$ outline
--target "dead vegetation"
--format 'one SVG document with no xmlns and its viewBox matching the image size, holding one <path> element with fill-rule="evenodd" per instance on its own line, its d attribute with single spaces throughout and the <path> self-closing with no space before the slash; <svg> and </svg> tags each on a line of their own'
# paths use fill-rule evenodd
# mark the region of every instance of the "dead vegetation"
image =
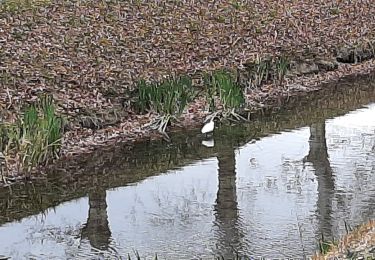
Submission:
<svg viewBox="0 0 375 260">
<path fill-rule="evenodd" d="M 253 1 L 248 0 L 192 1 L 129 1 L 109 0 L 105 1 L 79 0 L 58 1 L 26 0 L 5 0 L 0 6 L 0 120 L 14 123 L 24 104 L 35 102 L 40 94 L 50 93 L 56 102 L 58 112 L 67 119 L 65 139 L 62 149 L 63 153 L 78 153 L 86 151 L 91 145 L 100 145 L 110 139 L 121 137 L 134 140 L 147 133 L 143 126 L 159 117 L 154 110 L 140 116 L 132 107 L 133 93 L 140 79 L 153 85 L 172 77 L 186 75 L 192 78 L 192 87 L 200 91 L 203 73 L 224 70 L 237 71 L 240 76 L 236 80 L 242 87 L 246 106 L 252 108 L 274 105 L 287 96 L 314 88 L 318 84 L 354 73 L 366 73 L 373 68 L 372 62 L 354 66 L 338 64 L 335 60 L 348 63 L 359 62 L 373 57 L 375 3 L 371 1 L 309 1 L 305 0 Z M 186 105 L 180 125 L 194 125 L 207 113 L 209 105 L 201 96 Z M 273 76 L 268 75 L 269 71 L 276 71 Z M 255 70 L 248 70 L 255 65 Z"/>
<path fill-rule="evenodd" d="M 116 97 L 123 95 L 140 79 L 160 81 L 166 76 L 177 74 L 187 74 L 202 70 L 207 71 L 225 68 L 238 68 L 264 55 L 293 54 L 293 56 L 316 55 L 332 56 L 346 46 L 352 47 L 373 40 L 375 5 L 374 1 L 308 1 L 304 0 L 292 1 L 243 1 L 224 0 L 212 2 L 208 1 L 71 1 L 33 1 L 9 0 L 2 4 L 3 9 L 0 14 L 0 37 L 1 47 L 0 86 L 4 91 L 0 92 L 1 107 L 17 110 L 19 103 L 34 100 L 37 93 L 50 92 L 59 101 L 60 109 L 70 116 L 86 110 L 96 111 L 115 106 L 118 102 Z M 19 5 L 19 2 L 27 2 L 20 8 L 12 8 L 9 12 L 9 6 Z"/>
<path fill-rule="evenodd" d="M 312 259 L 315 260 L 344 259 L 375 259 L 375 220 L 371 220 L 366 223 L 358 227 L 351 231 L 338 242 L 334 243 L 327 243 L 328 247 L 327 251 L 323 253 L 315 255 Z"/>
</svg>

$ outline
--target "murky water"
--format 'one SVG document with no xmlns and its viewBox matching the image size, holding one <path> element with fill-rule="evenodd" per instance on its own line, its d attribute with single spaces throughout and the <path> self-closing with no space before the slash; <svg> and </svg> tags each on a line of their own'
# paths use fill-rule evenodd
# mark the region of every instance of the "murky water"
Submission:
<svg viewBox="0 0 375 260">
<path fill-rule="evenodd" d="M 138 145 L 134 148 L 118 147 L 111 153 L 99 153 L 81 162 L 67 162 L 72 165 L 72 171 L 58 171 L 44 180 L 29 184 L 12 186 L 12 191 L 4 187 L 0 192 L 0 255 L 20 259 L 109 259 L 124 258 L 135 249 L 143 257 L 150 259 L 157 253 L 160 259 L 210 259 L 221 254 L 227 259 L 235 253 L 256 257 L 300 259 L 313 254 L 317 249 L 317 241 L 322 235 L 327 239 L 345 234 L 345 226 L 354 226 L 375 217 L 375 99 L 375 89 L 373 83 L 366 86 L 350 86 L 337 91 L 336 95 L 323 97 L 290 111 L 282 112 L 276 117 L 268 117 L 246 126 L 223 127 L 217 130 L 213 140 L 202 140 L 195 131 L 187 133 L 176 133 L 171 144 L 159 141 Z"/>
</svg>

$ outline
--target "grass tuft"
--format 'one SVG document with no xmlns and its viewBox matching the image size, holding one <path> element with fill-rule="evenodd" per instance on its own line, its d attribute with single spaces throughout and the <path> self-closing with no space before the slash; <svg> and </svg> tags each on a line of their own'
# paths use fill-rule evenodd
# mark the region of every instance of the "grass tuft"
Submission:
<svg viewBox="0 0 375 260">
<path fill-rule="evenodd" d="M 275 65 L 275 72 L 276 80 L 278 80 L 280 85 L 282 83 L 286 74 L 290 68 L 290 62 L 288 58 L 284 56 L 280 56 L 282 57 L 277 57 L 274 63 Z"/>
<path fill-rule="evenodd" d="M 138 85 L 139 96 L 138 97 L 138 105 L 142 113 L 148 110 L 152 110 L 160 114 L 165 115 L 177 115 L 181 114 L 186 107 L 188 103 L 194 98 L 194 92 L 192 86 L 192 80 L 187 76 L 180 76 L 182 77 L 175 78 L 158 83 L 152 83 L 148 84 L 144 81 L 141 81 Z"/>
<path fill-rule="evenodd" d="M 180 76 L 180 77 L 169 79 L 159 83 L 147 83 L 143 80 L 139 82 L 137 87 L 138 91 L 138 95 L 136 103 L 136 107 L 142 112 L 152 111 L 157 113 L 161 116 L 156 124 L 156 128 L 163 132 L 165 132 L 166 127 L 171 120 L 182 114 L 187 106 L 196 96 L 196 92 L 193 88 L 191 78 L 187 76 Z"/>
<path fill-rule="evenodd" d="M 247 83 L 247 88 L 252 89 L 256 89 L 260 87 L 264 84 L 272 81 L 276 84 L 282 84 L 285 77 L 290 68 L 290 62 L 288 57 L 284 56 L 280 56 L 278 57 L 272 57 L 274 58 L 266 57 L 258 57 L 254 62 L 247 64 L 248 77 L 249 79 Z"/>
<path fill-rule="evenodd" d="M 217 71 L 212 74 L 211 80 L 211 85 L 216 91 L 216 93 L 220 100 L 222 104 L 224 110 L 236 109 L 244 104 L 244 96 L 242 90 L 236 82 L 233 76 L 229 72 L 221 71 Z"/>
<path fill-rule="evenodd" d="M 234 75 L 227 71 L 220 70 L 214 72 L 210 75 L 205 77 L 205 84 L 207 88 L 206 92 L 207 98 L 208 103 L 209 101 L 210 106 L 209 110 L 211 111 L 216 110 L 215 99 L 219 99 L 220 105 L 220 114 L 222 119 L 232 119 L 235 121 L 246 121 L 246 119 L 242 117 L 235 112 L 238 109 L 242 107 L 245 102 L 243 91 L 237 82 Z"/>
<path fill-rule="evenodd" d="M 63 134 L 63 122 L 61 118 L 56 115 L 52 97 L 48 96 L 43 96 L 38 102 L 27 107 L 24 112 L 22 117 L 18 118 L 15 124 L 4 124 L 0 125 L 0 150 L 4 155 L 6 160 L 11 158 L 16 160 L 17 170 L 18 172 L 29 173 L 34 167 L 47 164 L 53 159 L 58 157 L 60 151 L 62 134 Z"/>
</svg>

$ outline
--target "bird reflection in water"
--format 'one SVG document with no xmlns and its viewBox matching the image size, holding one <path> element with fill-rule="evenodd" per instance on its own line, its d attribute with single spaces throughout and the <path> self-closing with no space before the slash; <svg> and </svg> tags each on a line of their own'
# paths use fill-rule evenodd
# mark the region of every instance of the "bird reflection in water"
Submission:
<svg viewBox="0 0 375 260">
<path fill-rule="evenodd" d="M 214 139 L 212 138 L 208 140 L 202 140 L 202 145 L 204 145 L 206 147 L 210 148 L 214 147 Z"/>
</svg>

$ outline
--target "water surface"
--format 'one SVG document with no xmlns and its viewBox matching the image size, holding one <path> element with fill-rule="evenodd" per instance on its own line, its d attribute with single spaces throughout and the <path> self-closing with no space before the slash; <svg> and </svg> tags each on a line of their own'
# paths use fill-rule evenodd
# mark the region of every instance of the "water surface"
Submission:
<svg viewBox="0 0 375 260">
<path fill-rule="evenodd" d="M 28 184 L 13 186 L 11 190 L 4 188 L 0 191 L 1 204 L 0 231 L 0 255 L 17 259 L 113 259 L 125 257 L 136 249 L 141 256 L 151 258 L 157 253 L 160 259 L 211 259 L 218 254 L 228 258 L 235 253 L 256 257 L 300 259 L 313 254 L 317 249 L 317 241 L 323 236 L 328 239 L 345 234 L 345 226 L 354 226 L 375 217 L 375 95 L 373 85 L 369 83 L 364 89 L 360 86 L 344 88 L 331 97 L 322 97 L 295 110 L 282 112 L 277 115 L 254 121 L 251 125 L 243 126 L 223 127 L 217 130 L 209 147 L 204 146 L 196 131 L 176 134 L 171 144 L 160 141 L 141 144 L 133 148 L 123 147 L 108 153 L 101 152 L 82 162 L 70 162 L 73 170 L 53 173 L 47 179 Z"/>
</svg>

